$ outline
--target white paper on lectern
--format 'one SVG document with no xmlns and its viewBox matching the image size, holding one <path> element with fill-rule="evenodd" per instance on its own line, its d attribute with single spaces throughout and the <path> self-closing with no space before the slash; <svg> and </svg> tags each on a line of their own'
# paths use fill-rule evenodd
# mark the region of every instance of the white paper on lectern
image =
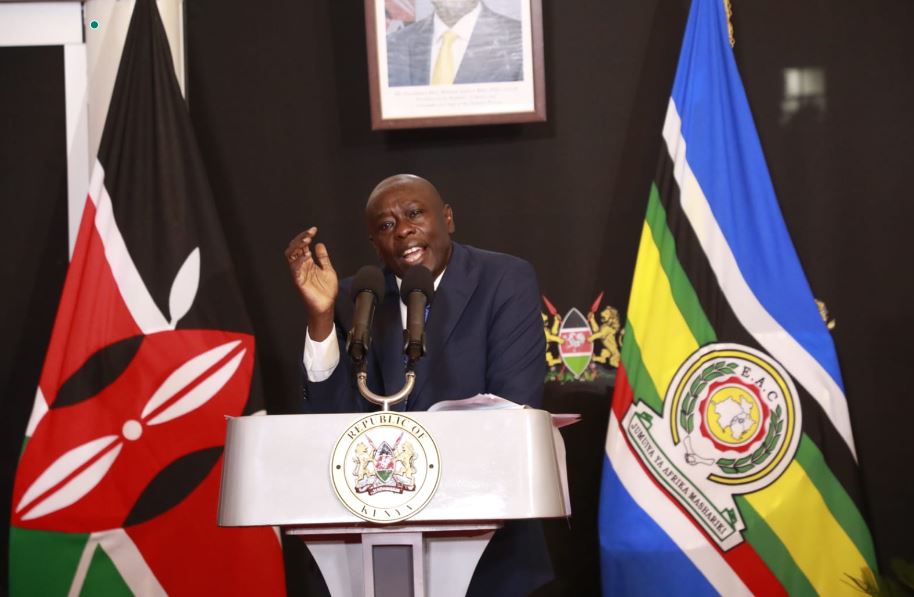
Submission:
<svg viewBox="0 0 914 597">
<path fill-rule="evenodd" d="M 437 402 L 428 409 L 429 412 L 446 411 L 481 410 L 506 409 L 514 409 L 529 408 L 525 405 L 519 404 L 493 394 L 483 393 L 468 398 L 456 400 L 448 400 Z"/>
<path fill-rule="evenodd" d="M 481 393 L 469 398 L 457 400 L 450 400 L 438 402 L 428 409 L 429 412 L 442 411 L 466 411 L 514 409 L 531 408 L 527 405 L 520 404 L 493 394 Z M 555 428 L 561 428 L 580 421 L 581 415 L 576 413 L 551 413 L 552 421 Z"/>
<path fill-rule="evenodd" d="M 469 398 L 458 400 L 450 400 L 438 402 L 428 409 L 429 412 L 500 410 L 529 408 L 529 406 L 517 403 L 493 394 L 481 393 Z M 567 480 L 567 466 L 565 448 L 558 429 L 579 422 L 582 415 L 575 413 L 550 413 L 552 418 L 554 442 L 557 463 L 559 468 L 564 504 L 567 512 L 571 512 L 570 492 Z"/>
</svg>

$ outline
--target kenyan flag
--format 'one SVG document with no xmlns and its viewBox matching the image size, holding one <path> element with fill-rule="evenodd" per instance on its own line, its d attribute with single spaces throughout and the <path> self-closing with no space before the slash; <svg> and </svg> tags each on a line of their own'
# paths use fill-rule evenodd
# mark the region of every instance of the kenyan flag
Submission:
<svg viewBox="0 0 914 597">
<path fill-rule="evenodd" d="M 153 0 L 138 0 L 131 22 L 75 248 L 42 371 L 15 482 L 11 512 L 10 587 L 11 595 L 163 595 L 283 594 L 284 578 L 279 540 L 272 529 L 219 529 L 216 520 L 226 415 L 250 414 L 263 409 L 252 389 L 255 345 L 187 112 L 176 81 L 164 31 Z"/>
</svg>

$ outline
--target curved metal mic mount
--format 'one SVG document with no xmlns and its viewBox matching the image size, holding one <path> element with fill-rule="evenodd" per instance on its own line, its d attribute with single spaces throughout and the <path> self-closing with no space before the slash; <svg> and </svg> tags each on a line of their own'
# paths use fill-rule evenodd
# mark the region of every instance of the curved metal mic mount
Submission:
<svg viewBox="0 0 914 597">
<path fill-rule="evenodd" d="M 407 397 L 414 387 L 416 375 L 414 371 L 410 370 L 406 372 L 406 382 L 402 389 L 390 396 L 382 396 L 374 393 L 367 387 L 367 372 L 361 370 L 357 374 L 357 382 L 358 388 L 362 396 L 367 400 L 382 407 L 381 411 L 390 411 L 390 406 L 398 403 L 402 401 Z"/>
</svg>

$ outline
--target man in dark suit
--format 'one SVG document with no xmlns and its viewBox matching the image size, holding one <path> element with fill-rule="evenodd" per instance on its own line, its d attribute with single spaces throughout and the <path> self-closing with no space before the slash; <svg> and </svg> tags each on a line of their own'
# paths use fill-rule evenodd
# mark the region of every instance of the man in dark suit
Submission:
<svg viewBox="0 0 914 597">
<path fill-rule="evenodd" d="M 452 207 L 444 203 L 432 183 L 416 176 L 400 175 L 383 180 L 372 192 L 366 206 L 365 217 L 369 237 L 385 266 L 386 298 L 375 314 L 372 345 L 368 361 L 369 386 L 378 394 L 393 394 L 404 385 L 403 317 L 398 285 L 408 267 L 422 263 L 435 277 L 436 293 L 425 325 L 429 352 L 418 364 L 416 386 L 405 404 L 405 410 L 424 410 L 437 401 L 466 398 L 485 391 L 538 408 L 542 403 L 545 340 L 542 330 L 537 280 L 530 264 L 515 257 L 460 245 L 450 240 L 455 227 Z M 318 229 L 312 228 L 293 238 L 286 251 L 293 277 L 309 311 L 304 363 L 306 369 L 304 412 L 361 412 L 373 408 L 358 395 L 348 359 L 339 357 L 345 344 L 343 333 L 352 325 L 351 278 L 339 282 L 324 244 L 313 242 Z M 493 538 L 480 561 L 470 586 L 470 595 L 526 595 L 553 577 L 540 524 L 536 521 L 509 522 Z"/>
<path fill-rule="evenodd" d="M 387 37 L 388 83 L 390 87 L 413 85 L 478 83 L 519 81 L 523 79 L 522 29 L 520 21 L 494 12 L 479 0 L 432 0 L 436 10 L 432 15 L 392 33 Z M 453 62 L 447 67 L 448 59 Z"/>
</svg>

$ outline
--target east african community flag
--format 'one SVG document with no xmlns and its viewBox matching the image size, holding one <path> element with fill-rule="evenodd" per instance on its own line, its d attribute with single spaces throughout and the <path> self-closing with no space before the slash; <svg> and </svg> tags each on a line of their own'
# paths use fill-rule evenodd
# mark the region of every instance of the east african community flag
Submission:
<svg viewBox="0 0 914 597">
<path fill-rule="evenodd" d="M 15 480 L 10 531 L 10 594 L 15 595 L 276 595 L 285 593 L 280 543 L 272 528 L 219 529 L 216 520 L 226 415 L 252 414 L 262 408 L 251 392 L 255 344 L 190 121 L 175 76 L 164 30 L 153 0 L 138 0 L 133 14 L 74 251 L 61 298 Z"/>
<path fill-rule="evenodd" d="M 602 484 L 599 526 L 604 594 L 609 595 L 846 595 L 857 594 L 849 578 L 862 578 L 876 569 L 873 545 L 862 511 L 854 443 L 835 348 L 819 313 L 780 212 L 730 46 L 723 0 L 693 0 L 662 133 L 663 143 L 656 178 L 650 192 L 630 296 L 624 340 L 611 411 Z"/>
</svg>

